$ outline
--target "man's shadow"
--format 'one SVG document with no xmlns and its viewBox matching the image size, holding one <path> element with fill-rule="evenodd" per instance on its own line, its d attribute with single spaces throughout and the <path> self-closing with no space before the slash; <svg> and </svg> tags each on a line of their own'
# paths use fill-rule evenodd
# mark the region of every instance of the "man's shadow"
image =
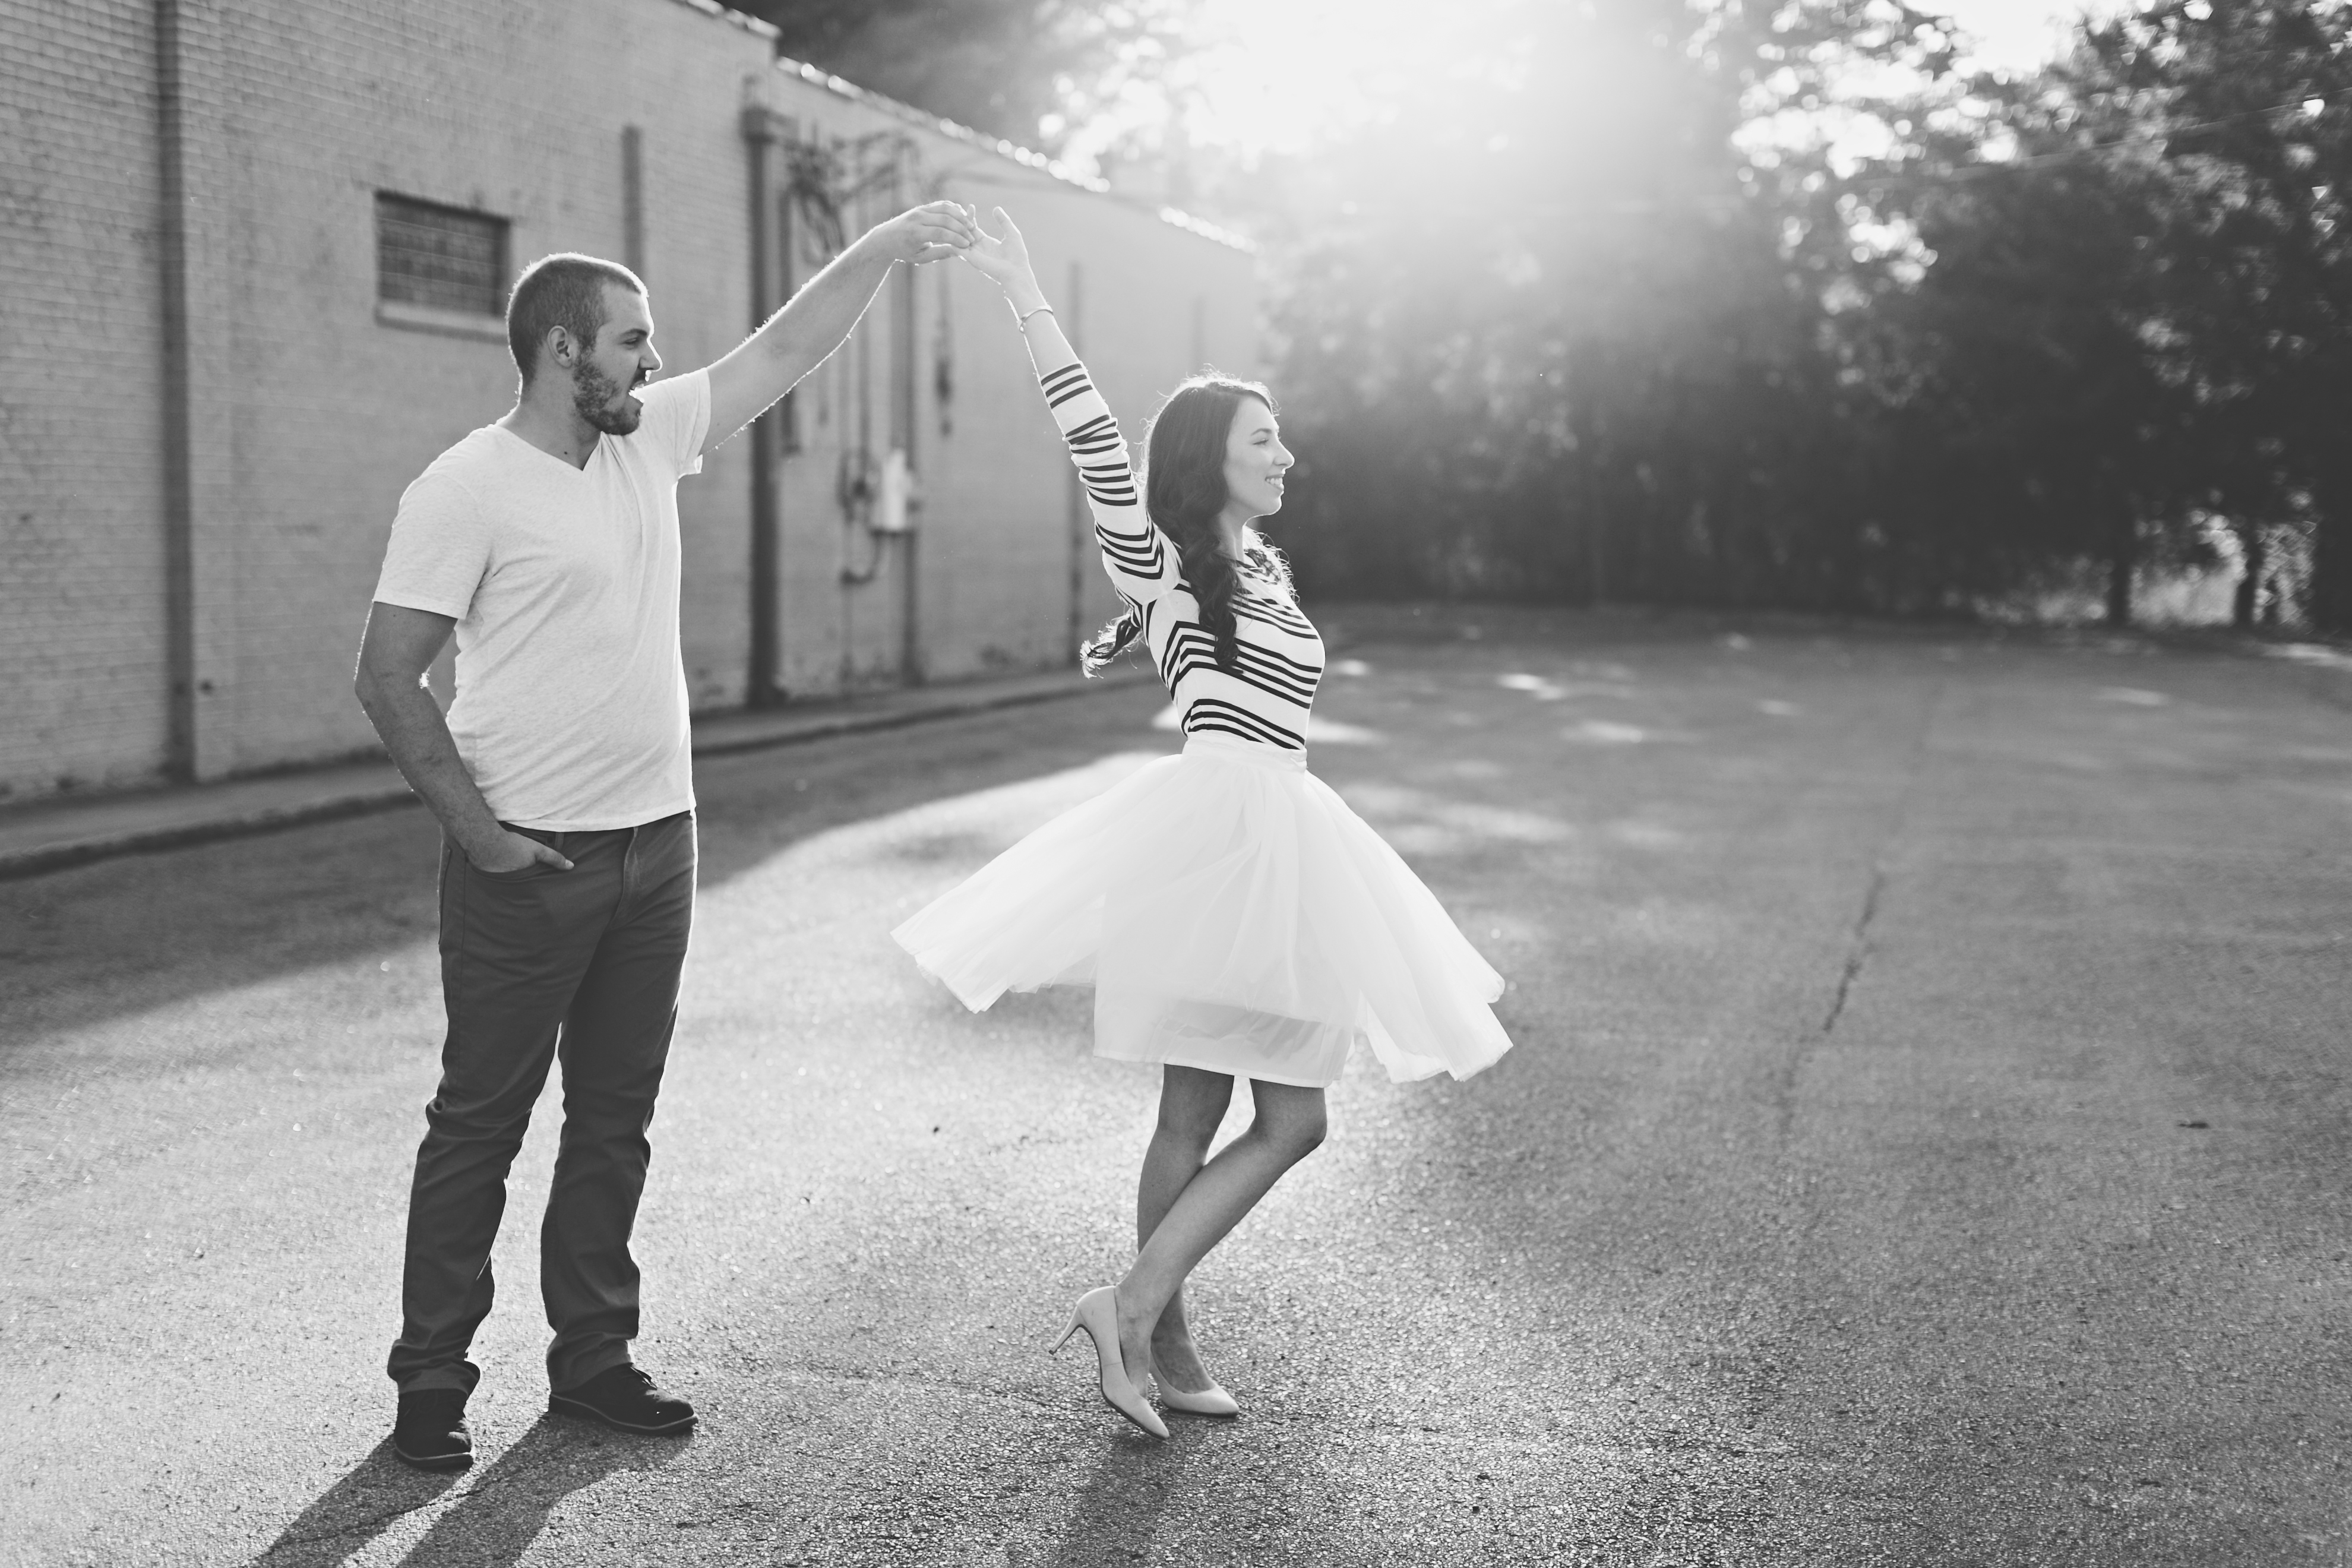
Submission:
<svg viewBox="0 0 2352 1568">
<path fill-rule="evenodd" d="M 404 1516 L 433 1502 L 459 1480 L 458 1474 L 420 1472 L 395 1458 L 389 1436 L 369 1452 L 359 1464 L 303 1510 L 252 1563 L 253 1568 L 331 1568 L 352 1556 Z"/>
<path fill-rule="evenodd" d="M 685 1447 L 677 1437 L 637 1438 L 560 1416 L 543 1415 L 486 1470 L 472 1476 L 418 1472 L 398 1461 L 386 1439 L 301 1513 L 248 1568 L 336 1568 L 407 1515 L 462 1483 L 465 1492 L 403 1558 L 403 1568 L 430 1568 L 451 1561 L 488 1568 L 509 1568 L 531 1546 L 562 1499 L 622 1471 L 657 1469 Z"/>
</svg>

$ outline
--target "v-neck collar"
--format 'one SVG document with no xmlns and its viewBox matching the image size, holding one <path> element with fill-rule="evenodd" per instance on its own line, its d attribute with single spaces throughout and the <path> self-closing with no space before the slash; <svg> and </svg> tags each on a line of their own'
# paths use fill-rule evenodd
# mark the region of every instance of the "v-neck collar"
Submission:
<svg viewBox="0 0 2352 1568">
<path fill-rule="evenodd" d="M 535 455 L 575 475 L 583 477 L 613 437 L 609 433 L 600 433 L 597 446 L 590 453 L 586 464 L 576 467 L 558 455 L 546 451 L 501 423 L 494 422 L 488 428 L 498 432 Z"/>
</svg>

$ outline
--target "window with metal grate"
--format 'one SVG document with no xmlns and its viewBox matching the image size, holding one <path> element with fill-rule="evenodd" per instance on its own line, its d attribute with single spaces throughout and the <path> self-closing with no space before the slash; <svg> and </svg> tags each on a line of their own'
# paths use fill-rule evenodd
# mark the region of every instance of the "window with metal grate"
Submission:
<svg viewBox="0 0 2352 1568">
<path fill-rule="evenodd" d="M 496 318 L 503 313 L 509 223 L 503 218 L 380 192 L 375 195 L 379 300 Z"/>
</svg>

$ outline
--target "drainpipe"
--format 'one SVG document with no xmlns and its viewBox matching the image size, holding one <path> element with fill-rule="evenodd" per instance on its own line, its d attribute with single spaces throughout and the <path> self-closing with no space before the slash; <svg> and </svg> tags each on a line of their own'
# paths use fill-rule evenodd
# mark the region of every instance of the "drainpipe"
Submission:
<svg viewBox="0 0 2352 1568">
<path fill-rule="evenodd" d="M 750 643 L 745 702 L 751 709 L 776 706 L 782 700 L 777 592 L 780 522 L 776 479 L 778 422 L 768 410 L 752 421 L 749 578 Z M 752 102 L 742 110 L 742 132 L 747 142 L 751 210 L 751 326 L 755 331 L 781 303 L 772 298 L 777 273 L 774 204 L 771 189 L 771 151 L 777 139 L 772 116 L 763 106 Z"/>
<path fill-rule="evenodd" d="M 628 125 L 622 129 L 621 157 L 624 263 L 643 280 L 649 276 L 646 258 L 643 169 L 643 132 L 639 126 Z"/>
<path fill-rule="evenodd" d="M 901 459 L 908 482 L 920 471 L 917 455 L 918 396 L 917 368 L 918 294 L 914 267 L 908 263 L 895 268 L 893 309 L 892 401 L 893 444 L 903 455 Z M 901 618 L 900 677 L 902 685 L 922 685 L 926 679 L 923 655 L 918 546 L 919 531 L 909 516 L 900 535 Z M 915 153 L 910 143 L 898 149 L 900 172 L 893 186 L 906 178 L 906 168 Z"/>
<path fill-rule="evenodd" d="M 167 714 L 163 772 L 172 783 L 193 783 L 196 771 L 196 721 L 193 468 L 190 422 L 190 355 L 187 293 L 187 235 L 182 23 L 180 0 L 155 0 L 160 165 L 159 269 L 162 292 L 161 385 L 164 461 L 163 525 Z"/>
</svg>

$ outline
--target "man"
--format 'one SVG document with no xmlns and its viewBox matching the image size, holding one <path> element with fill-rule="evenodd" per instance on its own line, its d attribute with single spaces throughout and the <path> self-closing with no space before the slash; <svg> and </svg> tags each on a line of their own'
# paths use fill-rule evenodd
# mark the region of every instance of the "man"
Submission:
<svg viewBox="0 0 2352 1568">
<path fill-rule="evenodd" d="M 443 453 L 403 495 L 359 656 L 355 692 L 393 759 L 441 823 L 440 940 L 447 1036 L 412 1188 L 403 1290 L 404 1323 L 387 1366 L 399 1389 L 395 1452 L 424 1468 L 463 1468 L 473 1456 L 463 1407 L 480 1373 L 466 1356 L 494 1297 L 490 1254 L 505 1200 L 505 1178 L 553 1059 L 563 1062 L 564 1122 L 541 1242 L 552 1410 L 635 1432 L 684 1433 L 695 1415 L 632 1363 L 628 1345 L 638 1331 L 638 1273 L 628 1247 L 649 1158 L 647 1131 L 672 1033 L 691 915 L 696 856 L 686 688 L 679 646 L 677 481 L 839 346 L 896 264 L 944 258 L 971 243 L 963 210 L 941 201 L 904 213 L 865 235 L 741 345 L 705 370 L 646 385 L 660 365 L 645 286 L 625 267 L 579 255 L 549 256 L 523 271 L 511 294 L 507 328 L 522 385 L 513 410 Z M 426 671 L 455 632 L 457 697 L 446 719 L 425 685 Z"/>
</svg>

